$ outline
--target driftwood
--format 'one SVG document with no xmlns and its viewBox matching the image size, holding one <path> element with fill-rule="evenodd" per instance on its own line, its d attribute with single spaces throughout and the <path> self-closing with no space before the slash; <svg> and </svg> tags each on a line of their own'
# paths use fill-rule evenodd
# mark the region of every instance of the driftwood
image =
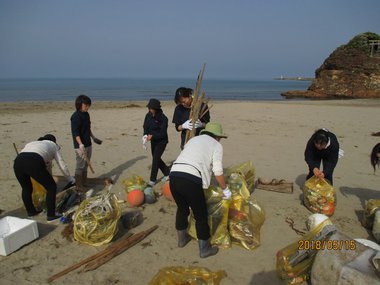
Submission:
<svg viewBox="0 0 380 285">
<path fill-rule="evenodd" d="M 259 177 L 256 183 L 255 188 L 263 190 L 276 192 L 285 193 L 289 193 L 289 194 L 293 193 L 293 182 L 289 182 L 282 179 L 282 180 L 273 179 L 270 181 L 266 181 Z"/>
<path fill-rule="evenodd" d="M 134 245 L 140 241 L 159 227 L 157 225 L 147 230 L 131 236 L 129 235 L 122 239 L 114 243 L 104 250 L 81 261 L 54 275 L 48 278 L 47 282 L 51 282 L 80 267 L 88 263 L 92 264 L 93 268 L 84 271 L 86 271 L 95 269 L 111 259 L 115 256 L 121 253 L 128 248 Z M 89 263 L 93 261 L 93 263 Z"/>
<path fill-rule="evenodd" d="M 129 238 L 122 244 L 113 251 L 106 255 L 104 255 L 86 264 L 83 270 L 84 272 L 94 270 L 96 269 L 124 251 L 138 243 L 142 240 L 152 232 L 158 228 L 157 224 L 156 226 L 153 227 L 145 231 L 133 235 Z"/>
</svg>

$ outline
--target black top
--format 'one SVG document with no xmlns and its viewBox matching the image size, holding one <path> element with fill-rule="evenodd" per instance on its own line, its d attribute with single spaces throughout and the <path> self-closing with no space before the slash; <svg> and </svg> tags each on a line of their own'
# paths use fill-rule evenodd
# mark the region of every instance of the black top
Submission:
<svg viewBox="0 0 380 285">
<path fill-rule="evenodd" d="M 336 136 L 332 132 L 327 132 L 327 135 L 330 141 L 330 145 L 326 149 L 318 150 L 315 146 L 314 142 L 314 138 L 315 134 L 311 137 L 307 143 L 305 151 L 305 160 L 312 171 L 315 167 L 319 168 L 321 159 L 325 160 L 325 168 L 323 171 L 326 173 L 331 173 L 334 169 L 338 161 L 339 153 L 339 144 Z"/>
<path fill-rule="evenodd" d="M 188 120 L 189 121 L 191 108 L 187 108 L 180 104 L 178 104 L 175 109 L 174 112 L 172 121 L 175 125 L 176 130 L 179 132 L 178 127 Z M 200 119 L 202 122 L 207 124 L 210 120 L 210 115 L 209 111 L 207 111 L 204 116 Z M 181 148 L 184 146 L 186 138 L 186 129 L 181 131 Z M 200 131 L 204 128 L 198 128 L 196 131 L 196 135 L 199 135 Z M 206 104 L 206 108 L 203 107 L 205 103 L 203 103 L 201 107 L 201 109 L 208 109 L 208 107 Z"/>
<path fill-rule="evenodd" d="M 153 117 L 153 116 L 149 111 L 145 116 L 143 128 L 144 128 L 144 135 L 152 134 L 152 142 L 164 142 L 168 143 L 168 136 L 167 132 L 168 124 L 168 119 L 161 110 L 157 110 L 157 114 Z"/>
<path fill-rule="evenodd" d="M 75 138 L 75 137 L 80 136 L 81 140 L 85 147 L 91 146 L 92 145 L 91 138 L 91 125 L 90 116 L 88 112 L 82 112 L 78 110 L 72 114 L 71 119 L 71 129 L 73 140 L 74 148 L 79 148 L 79 146 Z"/>
</svg>

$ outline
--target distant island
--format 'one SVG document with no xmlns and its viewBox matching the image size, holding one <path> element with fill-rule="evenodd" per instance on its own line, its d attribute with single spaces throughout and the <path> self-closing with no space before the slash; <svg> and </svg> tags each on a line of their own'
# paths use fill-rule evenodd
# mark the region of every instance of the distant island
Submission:
<svg viewBox="0 0 380 285">
<path fill-rule="evenodd" d="M 315 79 L 311 77 L 301 77 L 303 76 L 295 77 L 288 77 L 280 76 L 282 77 L 274 78 L 274 80 L 290 80 L 305 81 L 311 81 Z"/>
</svg>

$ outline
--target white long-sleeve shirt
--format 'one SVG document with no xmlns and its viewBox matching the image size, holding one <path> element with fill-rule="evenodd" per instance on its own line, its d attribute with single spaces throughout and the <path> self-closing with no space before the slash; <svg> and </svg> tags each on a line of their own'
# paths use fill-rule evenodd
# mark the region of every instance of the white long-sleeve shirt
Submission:
<svg viewBox="0 0 380 285">
<path fill-rule="evenodd" d="M 170 172 L 184 172 L 202 178 L 203 189 L 207 189 L 210 185 L 212 172 L 217 176 L 223 175 L 223 167 L 222 163 L 223 153 L 223 147 L 217 140 L 207 135 L 202 135 L 191 138 L 185 145 L 183 150 L 173 164 Z"/>
<path fill-rule="evenodd" d="M 57 162 L 60 169 L 66 178 L 69 179 L 70 175 L 68 168 L 62 156 L 60 151 L 60 147 L 55 143 L 51 141 L 47 140 L 41 141 L 34 141 L 27 144 L 25 146 L 20 153 L 25 152 L 37 153 L 42 157 L 50 174 L 52 174 L 52 161 L 54 158 Z"/>
</svg>

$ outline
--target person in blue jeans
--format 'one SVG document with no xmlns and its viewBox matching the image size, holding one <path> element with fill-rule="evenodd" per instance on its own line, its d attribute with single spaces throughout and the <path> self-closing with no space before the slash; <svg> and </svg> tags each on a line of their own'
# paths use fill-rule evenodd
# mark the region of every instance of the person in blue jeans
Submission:
<svg viewBox="0 0 380 285">
<path fill-rule="evenodd" d="M 156 99 L 152 98 L 147 105 L 148 111 L 145 117 L 143 127 L 143 145 L 146 150 L 146 143 L 151 141 L 152 164 L 150 177 L 149 186 L 155 186 L 157 178 L 158 170 L 161 170 L 164 176 L 163 181 L 167 180 L 169 176 L 170 169 L 161 158 L 163 154 L 168 143 L 168 136 L 167 132 L 168 124 L 168 119 L 163 112 L 161 106 L 160 101 Z"/>
</svg>

